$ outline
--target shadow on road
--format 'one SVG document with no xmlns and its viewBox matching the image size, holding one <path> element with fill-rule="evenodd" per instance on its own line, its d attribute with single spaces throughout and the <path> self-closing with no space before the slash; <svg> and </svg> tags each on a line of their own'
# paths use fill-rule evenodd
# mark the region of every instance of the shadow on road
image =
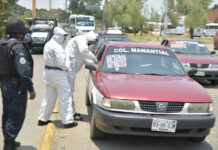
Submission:
<svg viewBox="0 0 218 150">
<path fill-rule="evenodd" d="M 93 141 L 97 147 L 101 150 L 111 150 L 111 145 L 113 145 L 113 150 L 212 150 L 212 148 L 206 141 L 202 142 L 193 142 L 188 140 L 190 139 L 182 138 L 173 138 L 159 137 L 155 137 L 131 136 L 111 135 L 105 135 L 107 136 L 103 139 L 99 140 L 93 140 Z"/>
<path fill-rule="evenodd" d="M 30 146 L 21 146 L 16 149 L 18 150 L 38 150 L 34 147 Z"/>
</svg>

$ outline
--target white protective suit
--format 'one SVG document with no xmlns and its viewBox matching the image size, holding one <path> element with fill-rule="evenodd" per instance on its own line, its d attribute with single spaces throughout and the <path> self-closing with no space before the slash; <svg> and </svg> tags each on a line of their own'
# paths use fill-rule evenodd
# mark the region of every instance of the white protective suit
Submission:
<svg viewBox="0 0 218 150">
<path fill-rule="evenodd" d="M 96 34 L 92 31 L 85 35 L 80 35 L 73 38 L 68 42 L 66 48 L 65 47 L 66 55 L 66 56 L 69 62 L 71 62 L 71 65 L 70 70 L 68 73 L 68 78 L 70 83 L 72 98 L 73 96 L 74 88 L 76 73 L 79 72 L 82 67 L 82 65 L 89 61 L 90 60 L 95 61 L 97 60 L 94 54 L 89 50 L 88 49 L 88 42 L 91 41 L 95 41 L 97 38 L 97 34 Z M 75 113 L 75 107 L 73 103 L 72 107 L 73 105 L 74 115 Z"/>
<path fill-rule="evenodd" d="M 60 114 L 62 121 L 63 124 L 68 124 L 74 122 L 73 112 L 72 107 L 72 98 L 70 89 L 70 85 L 67 76 L 67 72 L 68 68 L 66 62 L 66 54 L 62 46 L 63 46 L 64 43 L 67 37 L 66 38 L 67 33 L 62 29 L 58 27 L 57 26 L 54 30 L 54 34 L 50 41 L 46 43 L 45 47 L 44 48 L 44 54 L 45 64 L 46 66 L 55 67 L 61 68 L 63 70 L 45 68 L 44 77 L 45 78 L 46 90 L 45 99 L 43 99 L 42 106 L 39 115 L 38 119 L 45 122 L 48 121 L 52 113 L 53 109 L 55 105 L 56 99 L 58 99 L 58 102 Z"/>
</svg>

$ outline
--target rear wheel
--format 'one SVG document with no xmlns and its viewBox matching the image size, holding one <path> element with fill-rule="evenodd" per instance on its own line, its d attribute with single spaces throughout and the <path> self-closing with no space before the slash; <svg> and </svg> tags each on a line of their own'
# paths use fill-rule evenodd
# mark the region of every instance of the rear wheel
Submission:
<svg viewBox="0 0 218 150">
<path fill-rule="evenodd" d="M 218 80 L 211 80 L 211 84 L 214 85 L 218 85 Z"/>
<path fill-rule="evenodd" d="M 88 90 L 86 88 L 86 91 L 85 102 L 87 106 L 90 106 L 90 102 L 88 94 Z"/>
<path fill-rule="evenodd" d="M 205 140 L 206 136 L 202 137 L 192 137 L 191 139 L 192 141 L 201 142 Z"/>
<path fill-rule="evenodd" d="M 99 139 L 104 137 L 104 133 L 103 132 L 96 128 L 95 121 L 95 116 L 94 115 L 93 108 L 90 109 L 92 109 L 91 112 L 90 127 L 90 137 L 93 139 Z"/>
</svg>

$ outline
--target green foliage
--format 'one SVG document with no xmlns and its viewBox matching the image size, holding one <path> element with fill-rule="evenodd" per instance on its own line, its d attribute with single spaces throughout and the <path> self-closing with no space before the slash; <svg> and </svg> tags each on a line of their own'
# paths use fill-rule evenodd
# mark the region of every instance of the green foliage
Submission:
<svg viewBox="0 0 218 150">
<path fill-rule="evenodd" d="M 132 27 L 134 31 L 134 32 L 138 32 L 139 30 L 142 26 L 146 19 L 144 16 L 144 15 L 146 12 L 144 8 L 144 4 L 145 0 L 111 0 L 107 2 L 105 6 L 105 14 L 107 14 L 107 16 L 105 18 L 105 25 L 108 27 L 112 26 L 117 24 L 118 26 L 125 27 Z"/>
<path fill-rule="evenodd" d="M 7 2 L 6 0 L 3 4 L 1 0 L 0 2 L 0 19 L 1 17 L 0 22 L 0 38 L 5 35 L 5 26 L 8 18 L 12 16 L 14 16 L 14 14 L 12 13 L 16 3 L 19 0 L 15 0 L 11 1 L 7 0 Z"/>
<path fill-rule="evenodd" d="M 195 27 L 204 25 L 208 22 L 208 18 L 207 13 L 208 7 L 211 1 L 212 0 L 195 0 L 189 1 L 191 0 L 185 0 L 185 4 L 186 2 L 188 12 L 189 12 L 185 19 L 185 25 L 187 28 L 191 28 L 194 29 Z"/>
<path fill-rule="evenodd" d="M 95 16 L 95 17 L 97 21 L 95 22 L 100 22 L 100 21 L 102 17 L 102 13 L 99 9 L 99 11 L 95 10 L 86 10 L 85 8 L 85 4 L 100 4 L 101 0 L 70 0 L 69 9 L 71 12 L 71 14 L 76 14 L 91 15 Z"/>
</svg>

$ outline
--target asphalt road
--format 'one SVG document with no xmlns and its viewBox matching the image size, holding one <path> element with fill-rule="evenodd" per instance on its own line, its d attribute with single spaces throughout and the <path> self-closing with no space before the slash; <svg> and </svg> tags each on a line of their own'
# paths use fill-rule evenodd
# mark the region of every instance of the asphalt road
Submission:
<svg viewBox="0 0 218 150">
<path fill-rule="evenodd" d="M 105 139 L 95 140 L 90 140 L 89 119 L 89 107 L 86 107 L 85 102 L 85 89 L 86 85 L 85 76 L 85 69 L 83 68 L 78 74 L 76 80 L 76 84 L 75 89 L 74 98 L 76 105 L 76 111 L 82 114 L 85 120 L 79 122 L 78 126 L 71 129 L 64 129 L 60 122 L 59 114 L 54 114 L 53 118 L 55 121 L 56 126 L 55 133 L 52 144 L 52 150 L 146 150 L 191 150 L 218 150 L 218 129 L 217 120 L 215 126 L 211 131 L 210 135 L 208 136 L 204 142 L 199 143 L 188 140 L 190 139 L 182 138 L 149 137 L 137 136 L 132 136 L 110 135 L 106 135 Z M 218 115 L 218 86 L 213 86 L 208 82 L 204 81 L 199 83 L 208 91 L 212 98 L 214 102 L 214 112 L 217 117 Z M 208 45 L 208 49 L 212 50 L 212 45 Z M 218 58 L 218 54 L 216 57 Z"/>
</svg>

